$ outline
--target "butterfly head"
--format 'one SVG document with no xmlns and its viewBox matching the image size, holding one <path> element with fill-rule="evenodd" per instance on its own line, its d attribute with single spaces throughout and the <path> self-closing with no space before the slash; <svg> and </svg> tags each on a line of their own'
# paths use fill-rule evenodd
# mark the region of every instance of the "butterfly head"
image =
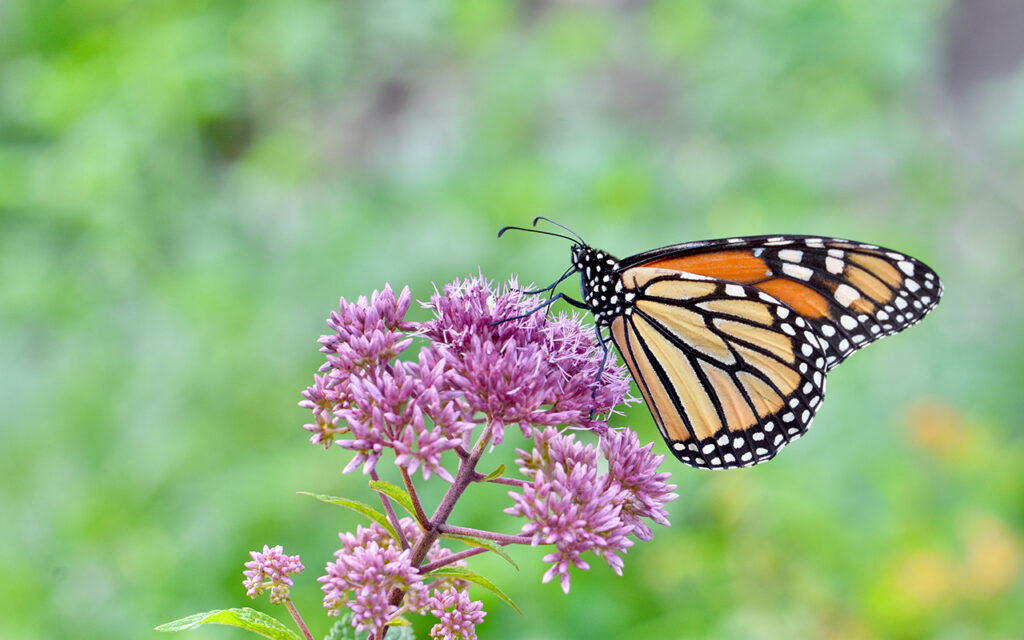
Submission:
<svg viewBox="0 0 1024 640">
<path fill-rule="evenodd" d="M 608 324 L 614 316 L 621 314 L 626 306 L 626 302 L 619 270 L 618 260 L 605 252 L 586 245 L 575 245 L 572 249 L 572 264 L 581 276 L 581 286 L 584 302 L 594 315 L 598 324 Z"/>
</svg>

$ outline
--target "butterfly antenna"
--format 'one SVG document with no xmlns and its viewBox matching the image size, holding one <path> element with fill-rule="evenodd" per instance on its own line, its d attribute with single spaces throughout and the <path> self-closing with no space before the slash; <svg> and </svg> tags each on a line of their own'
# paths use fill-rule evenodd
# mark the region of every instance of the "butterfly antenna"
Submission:
<svg viewBox="0 0 1024 640">
<path fill-rule="evenodd" d="M 564 225 L 542 216 L 537 216 L 533 221 L 533 225 L 536 226 L 538 221 L 543 220 L 549 223 L 557 226 L 567 231 L 577 238 L 580 244 L 586 245 L 586 242 L 575 231 Z"/>
<path fill-rule="evenodd" d="M 506 226 L 499 230 L 498 235 L 499 239 L 507 230 L 518 230 L 528 232 L 535 233 L 557 237 L 567 240 L 575 244 L 580 244 L 573 238 L 562 234 L 539 230 L 514 226 Z"/>
</svg>

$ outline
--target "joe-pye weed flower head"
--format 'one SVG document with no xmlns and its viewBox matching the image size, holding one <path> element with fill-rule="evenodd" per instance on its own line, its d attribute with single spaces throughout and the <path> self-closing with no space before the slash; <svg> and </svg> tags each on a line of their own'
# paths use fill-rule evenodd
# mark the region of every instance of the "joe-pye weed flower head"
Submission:
<svg viewBox="0 0 1024 640">
<path fill-rule="evenodd" d="M 621 576 L 628 547 L 653 535 L 647 520 L 668 525 L 665 504 L 676 497 L 666 475 L 657 471 L 662 460 L 628 428 L 613 429 L 604 421 L 628 400 L 629 375 L 577 315 L 540 310 L 543 299 L 522 292 L 514 279 L 500 289 L 480 275 L 446 284 L 423 303 L 432 317 L 423 323 L 406 319 L 413 298 L 407 286 L 396 295 L 391 286 L 350 303 L 344 299 L 326 321 L 331 331 L 318 340 L 325 359 L 299 404 L 312 412 L 312 421 L 304 426 L 313 444 L 347 453 L 341 465 L 344 474 L 362 470 L 383 510 L 346 498 L 317 495 L 320 500 L 352 509 L 372 520 L 369 526 L 338 534 L 341 544 L 319 578 L 328 615 L 346 614 L 344 620 L 378 640 L 406 614 L 431 614 L 439 620 L 430 633 L 435 638 L 472 640 L 485 615 L 480 602 L 472 600 L 467 589 L 471 583 L 492 590 L 511 604 L 495 583 L 470 571 L 466 560 L 485 551 L 508 557 L 502 548 L 515 544 L 545 547 L 546 582 L 556 578 L 568 594 L 572 570 L 589 570 L 588 555 L 601 559 Z M 289 575 L 303 569 L 298 556 L 284 556 L 280 547 L 266 547 L 246 564 L 245 585 L 252 597 L 269 588 L 272 600 L 285 603 L 306 639 L 313 638 L 288 596 Z M 521 520 L 515 533 L 471 529 L 450 522 L 454 506 L 482 482 L 506 485 L 510 502 L 496 507 Z M 504 442 L 512 425 L 516 425 L 517 474 L 499 467 L 487 475 L 477 470 L 483 459 Z M 414 473 L 421 482 L 443 480 L 445 496 L 435 505 L 422 501 Z M 381 473 L 390 473 L 401 485 L 381 480 Z M 441 544 L 444 539 L 457 541 L 455 549 Z M 584 435 L 598 440 L 597 445 L 582 441 Z"/>
<path fill-rule="evenodd" d="M 508 515 L 526 518 L 518 534 L 474 531 L 476 535 L 502 545 L 518 543 L 551 548 L 542 560 L 552 564 L 543 581 L 558 577 L 564 591 L 570 591 L 570 569 L 588 569 L 587 551 L 604 560 L 616 573 L 622 573 L 622 556 L 636 539 L 649 540 L 652 532 L 645 519 L 668 524 L 664 505 L 677 496 L 657 469 L 663 457 L 652 454 L 631 431 L 610 429 L 603 419 L 627 399 L 628 375 L 595 338 L 595 331 L 574 314 L 529 313 L 542 304 L 539 297 L 522 293 L 514 279 L 501 289 L 479 276 L 448 283 L 423 304 L 433 316 L 422 324 L 405 320 L 410 298 L 407 287 L 396 297 L 389 287 L 368 299 L 342 303 L 328 323 L 337 332 L 319 339 L 328 359 L 302 403 L 314 412 L 313 441 L 325 445 L 328 432 L 337 446 L 355 453 L 344 470 L 353 471 L 361 463 L 364 473 L 374 473 L 382 454 L 389 448 L 403 478 L 422 468 L 424 479 L 436 474 L 451 483 L 448 494 L 432 518 L 420 515 L 420 531 L 409 531 L 409 566 L 417 566 L 416 547 L 446 531 L 463 530 L 446 522 L 452 506 L 470 484 L 486 479 L 474 469 L 486 450 L 503 442 L 507 425 L 518 425 L 529 446 L 519 450 L 518 466 L 523 479 L 489 478 L 512 487 Z M 324 600 L 330 608 L 351 601 L 363 626 L 378 625 L 398 608 L 370 620 L 366 603 L 345 600 L 339 587 Z M 599 433 L 600 446 L 580 442 L 569 427 Z M 416 337 L 424 339 L 415 360 L 397 359 Z M 420 600 L 419 584 L 407 576 L 402 588 L 410 599 Z M 393 560 L 397 572 L 408 571 L 406 564 Z M 342 548 L 332 570 L 344 565 Z"/>
</svg>

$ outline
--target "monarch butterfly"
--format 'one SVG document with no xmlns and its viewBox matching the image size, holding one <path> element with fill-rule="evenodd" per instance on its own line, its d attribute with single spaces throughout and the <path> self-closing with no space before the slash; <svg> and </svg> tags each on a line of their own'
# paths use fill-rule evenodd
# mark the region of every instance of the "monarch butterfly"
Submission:
<svg viewBox="0 0 1024 640">
<path fill-rule="evenodd" d="M 668 447 L 682 463 L 699 468 L 720 469 L 751 466 L 771 459 L 786 445 L 804 434 L 823 400 L 826 374 L 859 348 L 920 321 L 938 302 L 944 288 L 935 271 L 912 257 L 874 245 L 834 238 L 800 235 L 751 236 L 682 243 L 640 253 L 621 260 L 586 244 L 579 235 L 559 223 L 539 217 L 568 231 L 574 236 L 520 227 L 504 227 L 499 236 L 511 228 L 557 236 L 573 242 L 571 267 L 553 284 L 534 293 L 551 290 L 577 272 L 581 277 L 582 301 L 557 293 L 538 309 L 561 299 L 594 315 L 599 340 L 607 351 L 605 329 L 627 364 Z"/>
</svg>

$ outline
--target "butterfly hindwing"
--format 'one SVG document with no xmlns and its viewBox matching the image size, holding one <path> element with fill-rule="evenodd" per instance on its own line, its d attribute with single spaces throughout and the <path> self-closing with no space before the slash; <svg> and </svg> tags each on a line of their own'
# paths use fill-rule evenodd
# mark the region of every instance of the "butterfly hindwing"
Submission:
<svg viewBox="0 0 1024 640">
<path fill-rule="evenodd" d="M 804 319 L 770 295 L 750 286 L 666 269 L 638 267 L 623 272 L 623 283 L 633 306 L 610 322 L 612 337 L 631 370 L 671 450 L 683 463 L 700 468 L 726 468 L 748 466 L 772 458 L 781 448 L 804 433 L 822 401 L 825 385 L 824 343 Z"/>
</svg>

